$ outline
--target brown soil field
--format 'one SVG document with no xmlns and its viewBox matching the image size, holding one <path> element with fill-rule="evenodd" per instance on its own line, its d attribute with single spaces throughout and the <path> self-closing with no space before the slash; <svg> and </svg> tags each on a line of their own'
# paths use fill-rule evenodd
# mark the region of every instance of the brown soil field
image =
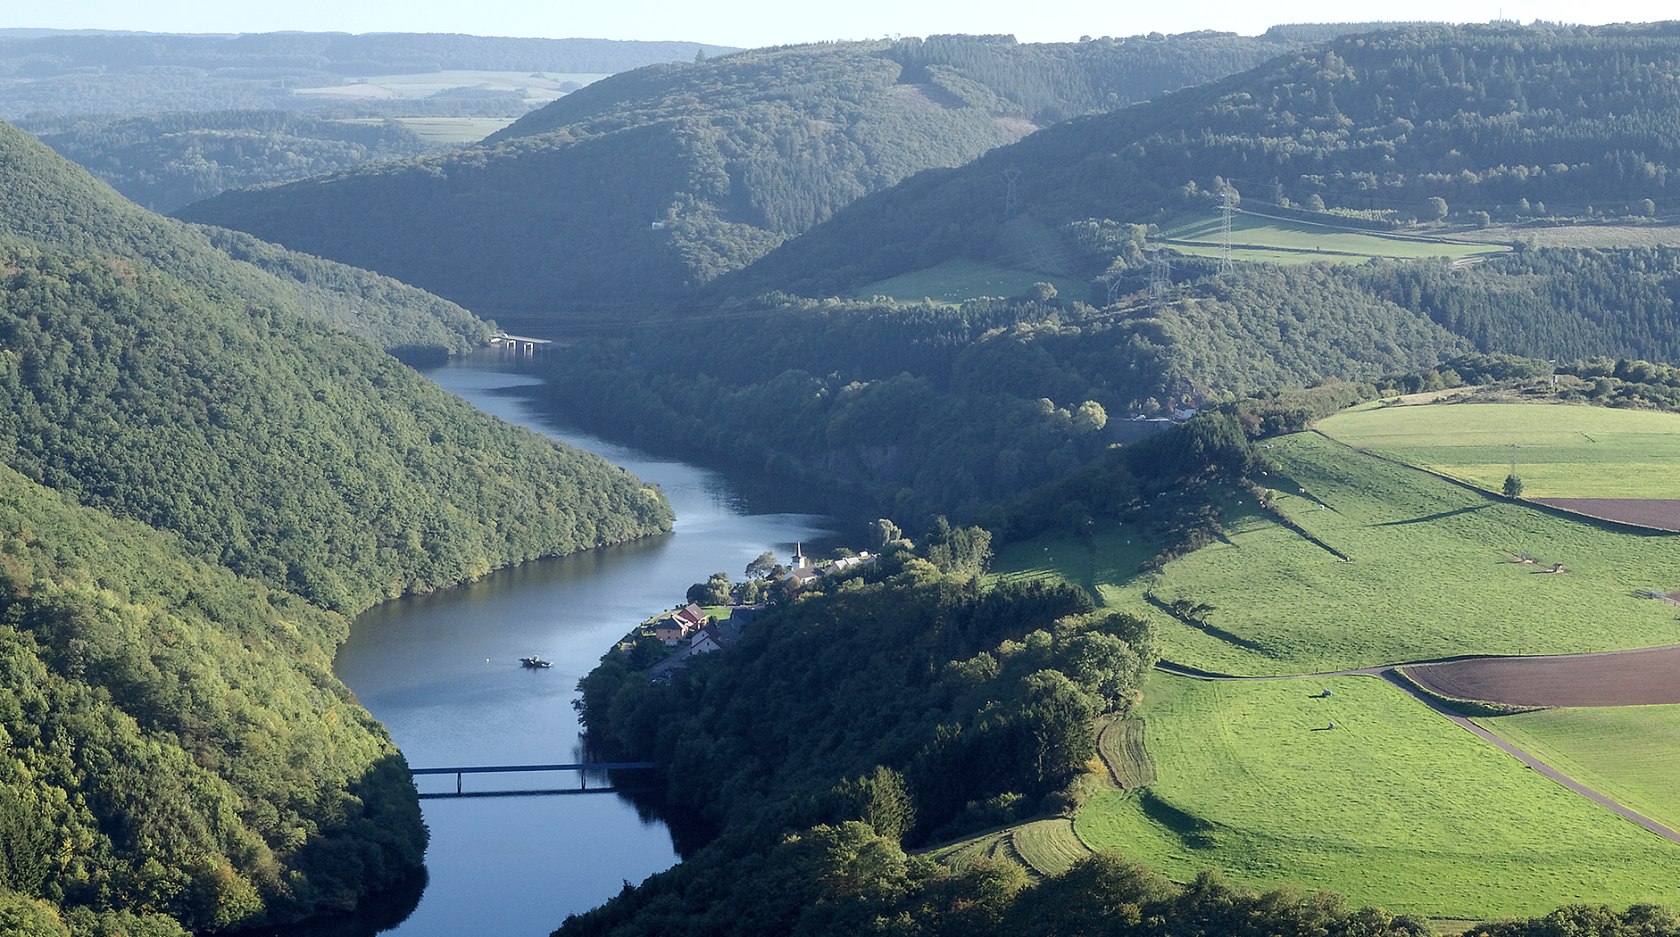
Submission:
<svg viewBox="0 0 1680 937">
<path fill-rule="evenodd" d="M 1566 498 L 1535 498 L 1535 502 L 1590 517 L 1665 531 L 1680 531 L 1680 500 L 1656 499 Z"/>
<path fill-rule="evenodd" d="M 1600 654 L 1515 658 L 1494 658 L 1402 667 L 1402 672 L 1434 693 L 1453 698 L 1538 707 L 1584 707 L 1680 703 L 1680 646 Z"/>
</svg>

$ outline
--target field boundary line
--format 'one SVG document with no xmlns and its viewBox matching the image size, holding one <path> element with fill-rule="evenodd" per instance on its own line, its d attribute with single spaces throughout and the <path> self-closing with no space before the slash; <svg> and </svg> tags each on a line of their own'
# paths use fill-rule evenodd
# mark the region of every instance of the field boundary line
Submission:
<svg viewBox="0 0 1680 937">
<path fill-rule="evenodd" d="M 1680 833 L 1565 774 L 1537 756 L 1476 723 L 1471 719 L 1448 710 L 1436 700 L 1416 691 L 1395 668 L 1387 668 L 1381 673 L 1382 677 L 1445 718 L 1517 759 L 1550 780 L 1610 810 L 1628 820 L 1676 844 L 1680 844 Z"/>
<path fill-rule="evenodd" d="M 1649 536 L 1671 536 L 1680 531 L 1605 518 L 1548 504 L 1541 500 L 1525 498 L 1509 499 L 1498 493 L 1440 471 L 1410 463 L 1367 448 L 1354 446 L 1323 431 L 1315 424 L 1310 431 L 1327 440 L 1350 451 L 1400 467 L 1428 475 L 1482 496 L 1489 502 L 1514 504 L 1574 522 L 1608 526 L 1618 532 Z"/>
<path fill-rule="evenodd" d="M 1532 753 L 1477 724 L 1471 719 L 1446 709 L 1441 703 L 1410 686 L 1399 668 L 1410 664 L 1388 665 L 1309 674 L 1250 676 L 1218 674 L 1186 668 L 1159 660 L 1154 669 L 1173 675 L 1208 681 L 1232 681 L 1298 680 L 1348 676 L 1369 676 L 1386 680 L 1439 715 L 1508 754 L 1555 783 L 1680 846 L 1680 833 L 1569 776 Z M 1540 657 L 1602 656 L 1633 653 L 1627 650 L 1574 655 L 1534 655 Z M 1513 659 L 1482 656 L 1453 659 Z M 1680 645 L 1665 645 L 1671 649 Z"/>
</svg>

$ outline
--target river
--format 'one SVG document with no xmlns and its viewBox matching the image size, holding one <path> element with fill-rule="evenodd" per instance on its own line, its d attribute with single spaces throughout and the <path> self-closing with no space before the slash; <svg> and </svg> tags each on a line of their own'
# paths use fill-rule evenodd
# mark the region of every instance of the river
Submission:
<svg viewBox="0 0 1680 937">
<path fill-rule="evenodd" d="M 715 472 L 641 453 L 549 422 L 524 398 L 506 390 L 538 381 L 480 356 L 426 372 L 436 383 L 493 415 L 599 454 L 663 489 L 676 513 L 675 531 L 668 537 L 522 565 L 460 588 L 386 603 L 358 617 L 335 663 L 339 677 L 389 730 L 412 766 L 566 763 L 580 760 L 580 729 L 572 705 L 576 683 L 627 630 L 651 613 L 679 602 L 689 585 L 720 569 L 739 579 L 746 564 L 767 548 L 786 556 L 796 541 L 822 541 L 827 519 L 807 514 L 768 512 L 758 504 L 775 495 L 726 480 Z M 411 937 L 490 933 L 512 937 L 545 935 L 571 913 L 595 907 L 630 883 L 671 866 L 677 858 L 669 830 L 614 794 L 423 801 L 432 841 L 426 857 L 429 880 L 415 910 L 390 933 Z M 480 776 L 464 782 L 482 789 L 513 787 L 506 776 Z M 532 653 L 554 662 L 550 670 L 524 670 L 517 659 Z M 576 775 L 536 775 L 537 786 L 575 785 Z M 422 778 L 421 790 L 453 790 L 455 778 Z"/>
</svg>

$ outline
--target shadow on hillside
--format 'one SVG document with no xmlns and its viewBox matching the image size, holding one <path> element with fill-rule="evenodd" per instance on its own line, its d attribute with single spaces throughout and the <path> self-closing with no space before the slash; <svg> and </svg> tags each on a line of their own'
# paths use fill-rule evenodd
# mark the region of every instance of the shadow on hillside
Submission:
<svg viewBox="0 0 1680 937">
<path fill-rule="evenodd" d="M 1491 506 L 1490 504 L 1479 504 L 1410 519 L 1373 524 L 1372 527 L 1379 527 L 1400 526 L 1431 522 L 1465 514 L 1481 511 Z"/>
</svg>

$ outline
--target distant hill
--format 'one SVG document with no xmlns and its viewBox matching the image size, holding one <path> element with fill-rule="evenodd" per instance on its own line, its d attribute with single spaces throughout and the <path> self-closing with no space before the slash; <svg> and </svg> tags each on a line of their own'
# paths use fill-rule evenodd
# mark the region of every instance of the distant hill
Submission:
<svg viewBox="0 0 1680 937">
<path fill-rule="evenodd" d="M 220 111 L 145 116 L 36 118 L 18 124 L 147 209 L 166 212 L 231 188 L 292 180 L 348 169 L 372 160 L 414 157 L 437 149 L 396 121 L 357 123 L 283 111 Z"/>
<path fill-rule="evenodd" d="M 1291 41 L 1201 33 L 1187 37 L 1132 38 L 1054 45 L 1022 45 L 1007 37 L 957 37 L 818 45 L 759 50 L 696 62 L 655 66 L 606 78 L 533 113 L 481 146 L 449 155 L 375 167 L 277 188 L 229 193 L 179 212 L 185 218 L 238 228 L 297 249 L 381 271 L 497 317 L 546 317 L 557 311 L 637 315 L 727 271 L 743 266 L 855 200 L 931 167 L 954 166 L 1068 116 L 1113 108 L 1237 71 L 1299 46 Z"/>
<path fill-rule="evenodd" d="M 283 250 L 238 233 L 195 230 L 143 210 L 90 179 L 85 172 L 9 126 L 0 124 L 0 191 L 6 195 L 8 209 L 0 218 L 0 232 L 34 243 L 52 244 L 87 253 L 105 253 L 137 260 L 169 259 L 173 273 L 202 288 L 231 292 L 258 303 L 284 297 L 296 312 L 360 335 L 387 349 L 433 348 L 456 354 L 482 344 L 492 329 L 456 305 L 373 273 Z M 229 263 L 228 250 L 250 263 Z"/>
<path fill-rule="evenodd" d="M 1436 219 L 1474 224 L 1500 220 L 1646 218 L 1680 211 L 1680 90 L 1670 78 L 1680 67 L 1680 23 L 1610 27 L 1426 26 L 1340 39 L 1235 76 L 1109 114 L 1068 121 L 958 169 L 921 174 L 895 190 L 864 200 L 766 258 L 735 287 L 831 294 L 962 256 L 1094 278 L 1114 259 L 1088 236 L 1094 224 L 1164 222 L 1182 213 L 1211 212 L 1228 189 L 1247 207 L 1257 203 L 1322 219 L 1381 228 Z"/>
<path fill-rule="evenodd" d="M 348 617 L 386 598 L 473 580 L 497 567 L 668 531 L 671 517 L 662 495 L 606 462 L 485 416 L 346 330 L 425 334 L 418 322 L 429 317 L 441 332 L 485 327 L 460 310 L 389 280 L 263 245 L 245 235 L 191 228 L 137 208 L 21 131 L 0 123 L 0 502 L 0 860 L 0 929 L 8 933 L 181 935 L 270 926 L 344 909 L 419 874 L 426 837 L 410 776 L 388 737 L 331 673 L 332 654 L 348 633 Z"/>
<path fill-rule="evenodd" d="M 0 119 L 31 115 L 122 114 L 240 109 L 307 109 L 337 102 L 295 94 L 295 89 L 343 84 L 370 76 L 462 70 L 603 75 L 656 63 L 692 59 L 698 51 L 711 56 L 733 50 L 704 43 L 490 37 L 453 34 L 377 33 L 367 34 L 287 32 L 222 35 L 63 31 L 13 31 L 0 36 Z"/>
</svg>

